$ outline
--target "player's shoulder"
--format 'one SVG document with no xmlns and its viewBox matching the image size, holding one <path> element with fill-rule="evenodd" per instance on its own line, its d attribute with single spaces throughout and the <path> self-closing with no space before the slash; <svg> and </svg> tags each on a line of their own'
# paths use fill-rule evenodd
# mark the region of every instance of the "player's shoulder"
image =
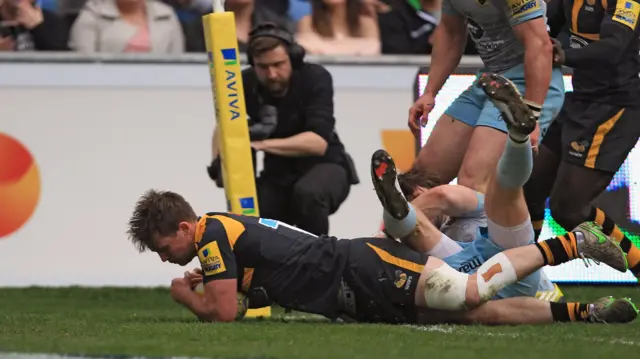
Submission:
<svg viewBox="0 0 640 359">
<path fill-rule="evenodd" d="M 216 241 L 235 241 L 244 232 L 245 228 L 244 224 L 240 218 L 236 218 L 232 214 L 225 212 L 208 212 L 198 218 L 194 240 L 198 247 L 202 247 L 211 242 Z"/>
</svg>

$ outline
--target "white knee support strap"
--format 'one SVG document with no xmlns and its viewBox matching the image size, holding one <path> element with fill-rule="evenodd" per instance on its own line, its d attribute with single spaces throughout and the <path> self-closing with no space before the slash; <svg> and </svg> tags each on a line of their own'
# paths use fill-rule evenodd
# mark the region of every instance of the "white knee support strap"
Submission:
<svg viewBox="0 0 640 359">
<path fill-rule="evenodd" d="M 424 295 L 428 308 L 444 310 L 450 310 L 454 311 L 466 309 L 465 303 L 466 299 L 466 289 L 469 276 L 454 269 L 447 264 L 445 264 L 428 273 L 425 283 Z"/>
<path fill-rule="evenodd" d="M 480 266 L 477 272 L 477 288 L 481 303 L 488 301 L 506 286 L 514 283 L 518 281 L 515 269 L 509 259 L 502 253 L 498 253 Z"/>
</svg>

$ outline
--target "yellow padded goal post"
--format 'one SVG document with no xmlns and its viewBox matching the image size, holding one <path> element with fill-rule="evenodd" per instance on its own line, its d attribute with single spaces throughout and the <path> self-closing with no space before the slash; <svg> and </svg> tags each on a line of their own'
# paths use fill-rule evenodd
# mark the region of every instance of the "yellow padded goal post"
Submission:
<svg viewBox="0 0 640 359">
<path fill-rule="evenodd" d="M 237 40 L 234 13 L 224 11 L 224 0 L 213 0 L 213 12 L 203 16 L 203 23 L 217 127 L 219 135 L 220 154 L 222 161 L 222 173 L 228 210 L 232 213 L 255 216 L 259 216 L 258 204 L 250 143 L 247 117 L 244 98 L 244 92 Z M 247 312 L 247 317 L 271 316 L 271 307 L 251 309 Z"/>
</svg>

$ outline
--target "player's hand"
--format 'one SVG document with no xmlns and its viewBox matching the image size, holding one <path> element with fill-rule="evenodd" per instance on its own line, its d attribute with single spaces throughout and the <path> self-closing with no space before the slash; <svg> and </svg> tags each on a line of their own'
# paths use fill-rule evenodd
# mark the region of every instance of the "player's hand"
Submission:
<svg viewBox="0 0 640 359">
<path fill-rule="evenodd" d="M 173 300 L 179 303 L 183 303 L 183 298 L 185 298 L 185 293 L 191 292 L 190 281 L 185 278 L 174 278 L 171 283 L 170 290 L 171 296 Z"/>
<path fill-rule="evenodd" d="M 192 289 L 196 287 L 198 284 L 202 283 L 203 279 L 202 271 L 200 268 L 196 268 L 189 272 L 190 271 L 188 271 L 184 273 L 184 278 L 188 280 Z"/>
<path fill-rule="evenodd" d="M 557 67 L 564 65 L 565 61 L 565 54 L 563 49 L 562 48 L 562 44 L 557 39 L 553 38 L 551 38 L 551 40 L 553 44 L 553 65 Z"/>
<path fill-rule="evenodd" d="M 429 113 L 432 111 L 435 105 L 435 100 L 434 96 L 428 93 L 424 93 L 412 106 L 409 111 L 409 115 L 408 124 L 411 131 L 417 139 L 420 135 L 420 130 L 422 126 L 426 125 Z"/>
</svg>

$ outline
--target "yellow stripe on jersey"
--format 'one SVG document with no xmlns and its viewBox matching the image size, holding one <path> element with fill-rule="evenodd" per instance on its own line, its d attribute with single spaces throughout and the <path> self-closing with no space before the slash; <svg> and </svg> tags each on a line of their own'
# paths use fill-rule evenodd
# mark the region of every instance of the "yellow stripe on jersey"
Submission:
<svg viewBox="0 0 640 359">
<path fill-rule="evenodd" d="M 369 243 L 366 244 L 376 252 L 376 253 L 383 261 L 396 266 L 404 269 L 410 271 L 417 273 L 421 273 L 424 267 L 425 266 L 410 261 L 399 258 L 394 256 L 388 252 Z"/>
<path fill-rule="evenodd" d="M 245 268 L 244 270 L 244 274 L 242 280 L 241 289 L 246 293 L 248 293 L 253 278 L 254 270 L 253 268 Z"/>
<path fill-rule="evenodd" d="M 214 216 L 205 215 L 201 217 L 196 226 L 194 241 L 196 248 L 198 248 L 203 236 L 206 229 L 206 224 L 208 219 L 213 217 Z"/>
<path fill-rule="evenodd" d="M 244 225 L 239 221 L 232 218 L 220 215 L 216 215 L 211 218 L 216 219 L 221 222 L 225 230 L 230 245 L 233 250 L 236 242 L 240 236 L 246 229 Z"/>
</svg>

